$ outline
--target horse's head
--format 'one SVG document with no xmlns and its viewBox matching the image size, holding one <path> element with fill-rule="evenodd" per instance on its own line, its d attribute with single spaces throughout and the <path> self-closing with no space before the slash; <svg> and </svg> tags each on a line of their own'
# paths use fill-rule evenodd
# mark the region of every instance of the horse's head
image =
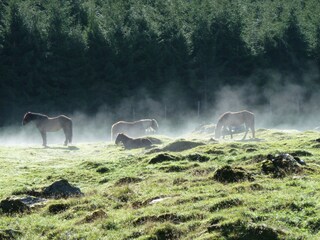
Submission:
<svg viewBox="0 0 320 240">
<path fill-rule="evenodd" d="M 158 131 L 159 126 L 156 120 L 154 119 L 152 119 L 151 123 L 151 127 L 154 131 Z"/>
<path fill-rule="evenodd" d="M 32 116 L 31 112 L 27 112 L 24 116 L 22 121 L 22 125 L 26 125 L 28 123 L 32 120 Z"/>
</svg>

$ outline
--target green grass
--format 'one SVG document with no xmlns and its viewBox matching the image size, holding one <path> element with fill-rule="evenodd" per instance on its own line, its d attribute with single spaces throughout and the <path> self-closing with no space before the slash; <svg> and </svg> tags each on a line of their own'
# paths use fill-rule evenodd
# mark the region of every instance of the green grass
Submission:
<svg viewBox="0 0 320 240">
<path fill-rule="evenodd" d="M 320 143 L 314 141 L 320 137 L 318 133 L 309 131 L 305 132 L 258 129 L 256 136 L 264 141 L 248 141 L 244 142 L 228 139 L 215 142 L 205 139 L 197 139 L 207 144 L 180 152 L 166 152 L 177 157 L 174 161 L 164 161 L 160 163 L 149 164 L 150 159 L 161 153 L 143 149 L 127 150 L 113 144 L 100 143 L 78 144 L 69 148 L 56 145 L 46 148 L 34 146 L 30 147 L 0 147 L 0 176 L 1 181 L 0 200 L 15 195 L 20 195 L 28 190 L 39 190 L 62 178 L 81 189 L 83 197 L 66 199 L 48 200 L 44 206 L 35 208 L 29 213 L 9 215 L 0 214 L 0 235 L 7 229 L 17 230 L 16 238 L 23 239 L 200 239 L 320 239 L 320 183 Z M 288 175 L 283 178 L 275 178 L 271 175 L 263 174 L 261 170 L 262 161 L 266 159 L 267 154 L 283 153 L 298 154 L 307 164 L 300 174 Z M 225 165 L 242 168 L 251 173 L 255 180 L 230 183 L 221 183 L 214 180 L 215 171 Z M 175 140 L 160 137 L 164 143 L 156 147 L 160 149 Z M 206 157 L 203 162 L 189 156 L 195 153 Z M 95 218 L 95 211 L 107 213 Z M 195 135 L 188 138 L 194 139 Z"/>
</svg>

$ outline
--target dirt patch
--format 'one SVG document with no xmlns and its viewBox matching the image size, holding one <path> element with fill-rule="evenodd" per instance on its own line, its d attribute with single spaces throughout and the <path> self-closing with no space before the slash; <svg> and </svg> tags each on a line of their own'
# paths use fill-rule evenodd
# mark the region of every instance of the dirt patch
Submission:
<svg viewBox="0 0 320 240">
<path fill-rule="evenodd" d="M 143 179 L 135 177 L 125 177 L 120 179 L 114 184 L 119 186 L 120 185 L 135 183 L 137 183 L 143 181 Z"/>
<path fill-rule="evenodd" d="M 301 159 L 297 157 L 293 157 L 292 155 L 288 154 L 280 154 L 274 156 L 270 154 L 267 156 L 267 160 L 263 161 L 262 164 L 261 169 L 263 173 L 267 174 L 271 174 L 276 178 L 281 178 L 287 176 L 285 175 L 294 174 L 298 174 L 302 172 L 303 170 L 302 165 L 306 164 Z"/>
<path fill-rule="evenodd" d="M 96 172 L 101 173 L 101 174 L 106 173 L 110 171 L 110 169 L 106 167 L 100 167 L 98 168 L 97 168 Z"/>
<path fill-rule="evenodd" d="M 186 182 L 188 182 L 188 180 L 184 178 L 177 178 L 173 180 L 173 185 L 180 185 Z"/>
<path fill-rule="evenodd" d="M 191 173 L 193 174 L 191 175 L 198 176 L 204 176 L 209 174 L 215 171 L 216 169 L 214 167 L 211 167 L 207 168 L 202 168 L 194 169 Z"/>
<path fill-rule="evenodd" d="M 178 152 L 183 151 L 194 148 L 196 147 L 205 145 L 205 143 L 200 142 L 196 142 L 184 140 L 179 140 L 169 144 L 162 149 L 162 151 L 167 151 Z"/>
<path fill-rule="evenodd" d="M 223 236 L 229 239 L 240 240 L 248 240 L 246 239 L 255 240 L 268 240 L 272 239 L 275 240 L 282 239 L 284 234 L 286 234 L 282 231 L 268 226 L 264 224 L 254 224 L 242 221 L 243 220 L 236 220 L 238 221 L 218 224 L 214 224 L 209 227 L 208 230 L 211 229 L 220 231 Z"/>
<path fill-rule="evenodd" d="M 252 184 L 248 187 L 253 191 L 259 191 L 264 189 L 263 186 L 257 183 L 253 183 L 255 184 Z"/>
<path fill-rule="evenodd" d="M 28 212 L 30 211 L 30 207 L 19 199 L 15 198 L 9 198 L 2 200 L 0 203 L 0 212 L 7 214 L 23 213 Z"/>
<path fill-rule="evenodd" d="M 177 224 L 188 221 L 192 218 L 190 216 L 186 216 L 170 213 L 166 213 L 168 214 L 157 215 L 143 216 L 136 219 L 133 223 L 135 226 L 144 224 L 147 222 L 162 222 L 169 221 L 173 223 Z"/>
<path fill-rule="evenodd" d="M 150 164 L 155 164 L 164 162 L 169 161 L 176 161 L 180 159 L 176 156 L 165 153 L 161 154 L 159 154 L 149 160 L 151 161 L 147 162 Z"/>
<path fill-rule="evenodd" d="M 266 160 L 266 156 L 261 154 L 259 154 L 254 156 L 253 156 L 251 160 L 249 161 L 253 163 L 258 163 L 263 161 Z"/>
<path fill-rule="evenodd" d="M 84 223 L 90 223 L 95 221 L 99 219 L 103 219 L 107 217 L 107 213 L 104 210 L 100 209 L 98 210 L 97 210 L 86 216 L 81 222 Z"/>
<path fill-rule="evenodd" d="M 205 162 L 209 161 L 211 159 L 207 156 L 206 156 L 196 153 L 188 155 L 185 157 L 190 161 Z"/>
<path fill-rule="evenodd" d="M 80 164 L 85 167 L 87 169 L 91 169 L 100 167 L 102 164 L 102 163 L 95 162 L 89 161 L 87 161 Z"/>
<path fill-rule="evenodd" d="M 294 157 L 295 157 L 299 156 L 297 157 L 304 156 L 312 156 L 313 154 L 307 151 L 303 150 L 297 150 L 289 154 L 292 155 Z"/>
<path fill-rule="evenodd" d="M 52 184 L 49 186 L 44 188 L 41 195 L 44 197 L 51 198 L 66 198 L 71 197 L 82 196 L 83 194 L 80 189 L 80 188 L 70 185 L 68 181 L 64 179 L 57 181 Z"/>
<path fill-rule="evenodd" d="M 208 154 L 221 155 L 223 155 L 226 153 L 222 150 L 216 149 L 215 149 L 211 149 L 205 152 Z"/>
<path fill-rule="evenodd" d="M 248 153 L 258 151 L 256 148 L 247 148 L 246 151 Z"/>
<path fill-rule="evenodd" d="M 243 200 L 242 200 L 238 198 L 233 198 L 235 199 L 226 199 L 219 202 L 215 204 L 209 208 L 209 211 L 212 212 L 218 211 L 222 209 L 231 208 L 237 206 L 239 206 L 243 204 Z"/>
<path fill-rule="evenodd" d="M 307 222 L 307 226 L 311 231 L 311 232 L 315 234 L 319 232 L 320 230 L 320 219 L 319 217 L 315 217 L 311 219 Z"/>
<path fill-rule="evenodd" d="M 236 167 L 232 168 L 231 166 L 227 165 L 216 170 L 216 171 L 213 177 L 214 180 L 224 183 L 228 183 L 244 181 L 249 180 L 249 181 L 253 181 L 254 179 L 251 173 L 247 172 L 246 170 L 240 167 Z"/>
<path fill-rule="evenodd" d="M 180 237 L 182 234 L 181 230 L 180 230 L 175 226 L 169 223 L 165 223 L 155 228 L 152 233 L 152 237 L 148 239 L 165 240 L 173 240 L 180 239 Z"/>
<path fill-rule="evenodd" d="M 164 171 L 167 172 L 180 172 L 188 170 L 190 167 L 191 169 L 191 166 L 187 166 L 175 165 L 170 165 L 168 166 L 164 166 L 159 168 L 159 169 Z"/>
<path fill-rule="evenodd" d="M 68 204 L 60 203 L 56 203 L 58 204 L 53 204 L 48 207 L 48 209 L 49 213 L 53 214 L 57 214 L 65 211 L 69 208 L 69 205 Z"/>
<path fill-rule="evenodd" d="M 10 229 L 6 229 L 4 230 L 0 230 L 0 239 L 3 240 L 9 240 L 18 239 L 22 236 L 22 232 L 16 230 Z"/>
</svg>

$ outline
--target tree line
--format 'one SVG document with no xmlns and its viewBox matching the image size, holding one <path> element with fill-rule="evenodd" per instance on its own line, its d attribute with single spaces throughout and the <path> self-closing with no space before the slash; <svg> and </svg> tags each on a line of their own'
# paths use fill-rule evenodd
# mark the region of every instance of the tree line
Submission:
<svg viewBox="0 0 320 240">
<path fill-rule="evenodd" d="M 224 85 L 241 86 L 248 84 L 254 85 L 257 89 L 263 89 L 271 85 L 292 83 L 303 86 L 306 90 L 303 99 L 318 90 L 320 82 L 317 75 L 306 79 L 305 72 L 319 72 L 320 62 L 320 6 L 317 0 L 269 0 L 263 1 L 247 0 L 69 0 L 0 0 L 0 109 L 1 113 L 0 126 L 19 120 L 26 110 L 48 113 L 70 113 L 77 111 L 94 114 L 104 107 L 115 113 L 125 98 L 133 102 L 143 98 L 165 104 L 167 112 L 174 111 L 172 102 L 186 111 L 198 109 L 198 101 L 204 107 L 215 103 L 216 99 L 215 91 Z M 254 104 L 264 104 L 269 100 L 262 94 Z M 141 112 L 149 110 L 140 106 Z"/>
</svg>

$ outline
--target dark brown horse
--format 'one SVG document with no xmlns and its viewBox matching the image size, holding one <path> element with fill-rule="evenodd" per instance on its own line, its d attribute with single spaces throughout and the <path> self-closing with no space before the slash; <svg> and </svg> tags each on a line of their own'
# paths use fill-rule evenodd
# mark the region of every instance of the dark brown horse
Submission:
<svg viewBox="0 0 320 240">
<path fill-rule="evenodd" d="M 253 113 L 246 110 L 242 110 L 244 111 L 236 112 L 227 112 L 221 115 L 216 126 L 215 133 L 215 139 L 220 138 L 222 134 L 224 136 L 226 132 L 230 132 L 231 138 L 233 137 L 233 130 L 240 127 L 244 125 L 245 127 L 245 134 L 243 138 L 243 140 L 245 139 L 250 128 L 252 132 L 252 137 L 255 138 L 255 117 Z"/>
<path fill-rule="evenodd" d="M 157 121 L 154 119 L 143 119 L 136 121 L 132 122 L 120 121 L 112 125 L 111 130 L 111 141 L 120 133 L 124 133 L 130 136 L 131 137 L 137 137 L 144 136 L 146 133 L 151 132 L 153 133 L 157 131 L 159 127 Z"/>
<path fill-rule="evenodd" d="M 150 147 L 152 144 L 152 143 L 149 139 L 145 138 L 131 138 L 126 135 L 122 133 L 119 133 L 116 138 L 115 142 L 118 146 L 119 143 L 121 143 L 124 145 L 125 149 L 130 149 L 146 147 Z"/>
<path fill-rule="evenodd" d="M 35 122 L 36 126 L 40 132 L 43 140 L 43 146 L 47 146 L 46 132 L 55 132 L 61 130 L 59 129 L 63 129 L 66 138 L 64 144 L 66 147 L 69 141 L 70 144 L 72 141 L 72 121 L 70 118 L 63 115 L 51 118 L 43 114 L 29 112 L 25 114 L 23 118 L 22 125 L 26 125 L 28 123 L 32 121 Z"/>
</svg>

